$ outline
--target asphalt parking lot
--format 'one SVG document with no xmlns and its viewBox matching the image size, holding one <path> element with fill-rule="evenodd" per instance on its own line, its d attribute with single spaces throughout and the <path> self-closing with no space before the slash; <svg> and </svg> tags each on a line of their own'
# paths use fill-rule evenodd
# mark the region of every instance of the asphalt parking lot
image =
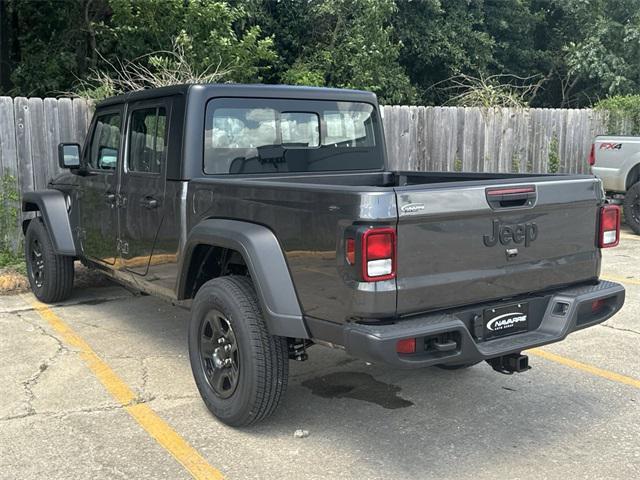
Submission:
<svg viewBox="0 0 640 480">
<path fill-rule="evenodd" d="M 510 376 L 494 373 L 486 363 L 464 371 L 421 370 L 400 371 L 355 360 L 336 350 L 313 346 L 308 362 L 293 363 L 287 399 L 273 418 L 250 429 L 235 430 L 218 423 L 203 406 L 191 376 L 186 345 L 189 312 L 148 296 L 137 296 L 118 286 L 77 290 L 72 300 L 49 309 L 39 306 L 30 295 L 0 296 L 0 479 L 133 478 L 293 478 L 298 479 L 335 478 L 373 479 L 406 478 L 515 479 L 640 478 L 640 238 L 625 231 L 620 247 L 604 251 L 603 277 L 624 283 L 628 296 L 623 310 L 604 324 L 572 335 L 565 342 L 531 353 L 531 371 Z M 303 439 L 293 435 L 298 428 L 309 432 Z"/>
</svg>

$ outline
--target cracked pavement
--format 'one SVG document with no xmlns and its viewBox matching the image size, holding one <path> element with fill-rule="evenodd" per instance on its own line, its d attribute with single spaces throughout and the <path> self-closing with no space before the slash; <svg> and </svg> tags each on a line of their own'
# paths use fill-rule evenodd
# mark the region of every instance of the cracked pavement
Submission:
<svg viewBox="0 0 640 480">
<path fill-rule="evenodd" d="M 450 372 L 436 369 L 400 371 L 351 359 L 342 352 L 319 347 L 309 349 L 310 361 L 292 364 L 288 395 L 275 417 L 251 429 L 236 430 L 223 426 L 211 417 L 201 401 L 191 376 L 186 341 L 189 312 L 149 296 L 136 296 L 116 285 L 93 289 L 78 289 L 70 301 L 52 309 L 135 391 L 135 403 L 146 403 L 228 478 L 437 478 L 486 479 L 501 478 L 640 478 L 640 390 L 533 356 L 531 372 L 509 376 L 499 375 L 483 364 L 464 371 Z M 186 470 L 140 428 L 92 374 L 76 349 L 65 344 L 22 296 L 0 296 L 0 479 L 137 478 L 191 478 Z M 603 274 L 628 279 L 626 304 L 621 312 L 605 324 L 571 335 L 566 341 L 544 348 L 553 353 L 640 380 L 640 237 L 624 238 L 619 248 L 604 251 Z M 309 431 L 308 438 L 294 438 L 297 428 Z M 348 388 L 347 394 L 332 394 Z"/>
</svg>

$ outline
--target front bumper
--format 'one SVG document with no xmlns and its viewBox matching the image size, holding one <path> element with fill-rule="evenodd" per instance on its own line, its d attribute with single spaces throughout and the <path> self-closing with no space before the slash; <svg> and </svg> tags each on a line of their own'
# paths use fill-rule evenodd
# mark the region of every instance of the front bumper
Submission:
<svg viewBox="0 0 640 480">
<path fill-rule="evenodd" d="M 472 320 L 488 306 L 500 306 L 496 303 L 442 313 L 437 313 L 401 320 L 391 324 L 383 325 L 352 323 L 344 326 L 344 345 L 348 354 L 373 362 L 390 364 L 399 367 L 409 368 L 424 367 L 440 364 L 461 364 L 490 359 L 563 340 L 569 333 L 601 323 L 619 311 L 624 302 L 625 294 L 624 286 L 611 282 L 601 281 L 594 284 L 563 289 L 546 295 L 520 299 L 521 302 L 529 302 L 531 309 L 529 331 L 504 337 L 483 341 Z M 397 341 L 408 338 L 416 338 L 416 354 L 399 354 L 396 350 Z M 455 348 L 445 351 L 432 348 L 431 338 L 444 338 L 448 343 L 455 342 Z M 593 300 L 602 300 L 597 311 L 592 311 Z"/>
</svg>

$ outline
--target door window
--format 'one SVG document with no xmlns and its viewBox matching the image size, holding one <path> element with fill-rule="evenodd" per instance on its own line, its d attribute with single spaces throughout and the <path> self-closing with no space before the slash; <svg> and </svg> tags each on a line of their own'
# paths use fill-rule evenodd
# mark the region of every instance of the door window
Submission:
<svg viewBox="0 0 640 480">
<path fill-rule="evenodd" d="M 166 134 L 167 126 L 166 111 L 164 107 L 153 107 L 133 111 L 130 118 L 128 168 L 130 172 L 150 173 L 157 174 L 161 172 L 166 154 Z"/>
<path fill-rule="evenodd" d="M 120 140 L 121 118 L 119 111 L 98 116 L 92 138 L 89 159 L 89 167 L 95 170 L 102 170 L 111 171 L 116 169 Z"/>
</svg>

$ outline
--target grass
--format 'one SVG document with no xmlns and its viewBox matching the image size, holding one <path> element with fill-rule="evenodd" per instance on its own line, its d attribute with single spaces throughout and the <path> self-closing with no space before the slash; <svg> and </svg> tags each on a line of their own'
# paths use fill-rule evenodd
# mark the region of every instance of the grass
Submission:
<svg viewBox="0 0 640 480">
<path fill-rule="evenodd" d="M 21 274 L 26 275 L 26 266 L 24 258 L 22 255 L 17 255 L 7 251 L 0 251 L 0 270 L 9 269 Z"/>
<path fill-rule="evenodd" d="M 17 189 L 17 179 L 9 174 L 4 174 L 0 179 L 0 233 L 0 277 L 0 293 L 16 289 L 23 288 L 26 280 L 26 267 L 23 255 L 19 249 L 17 254 L 15 248 L 11 241 L 10 236 L 17 228 L 19 215 L 19 195 Z"/>
</svg>

